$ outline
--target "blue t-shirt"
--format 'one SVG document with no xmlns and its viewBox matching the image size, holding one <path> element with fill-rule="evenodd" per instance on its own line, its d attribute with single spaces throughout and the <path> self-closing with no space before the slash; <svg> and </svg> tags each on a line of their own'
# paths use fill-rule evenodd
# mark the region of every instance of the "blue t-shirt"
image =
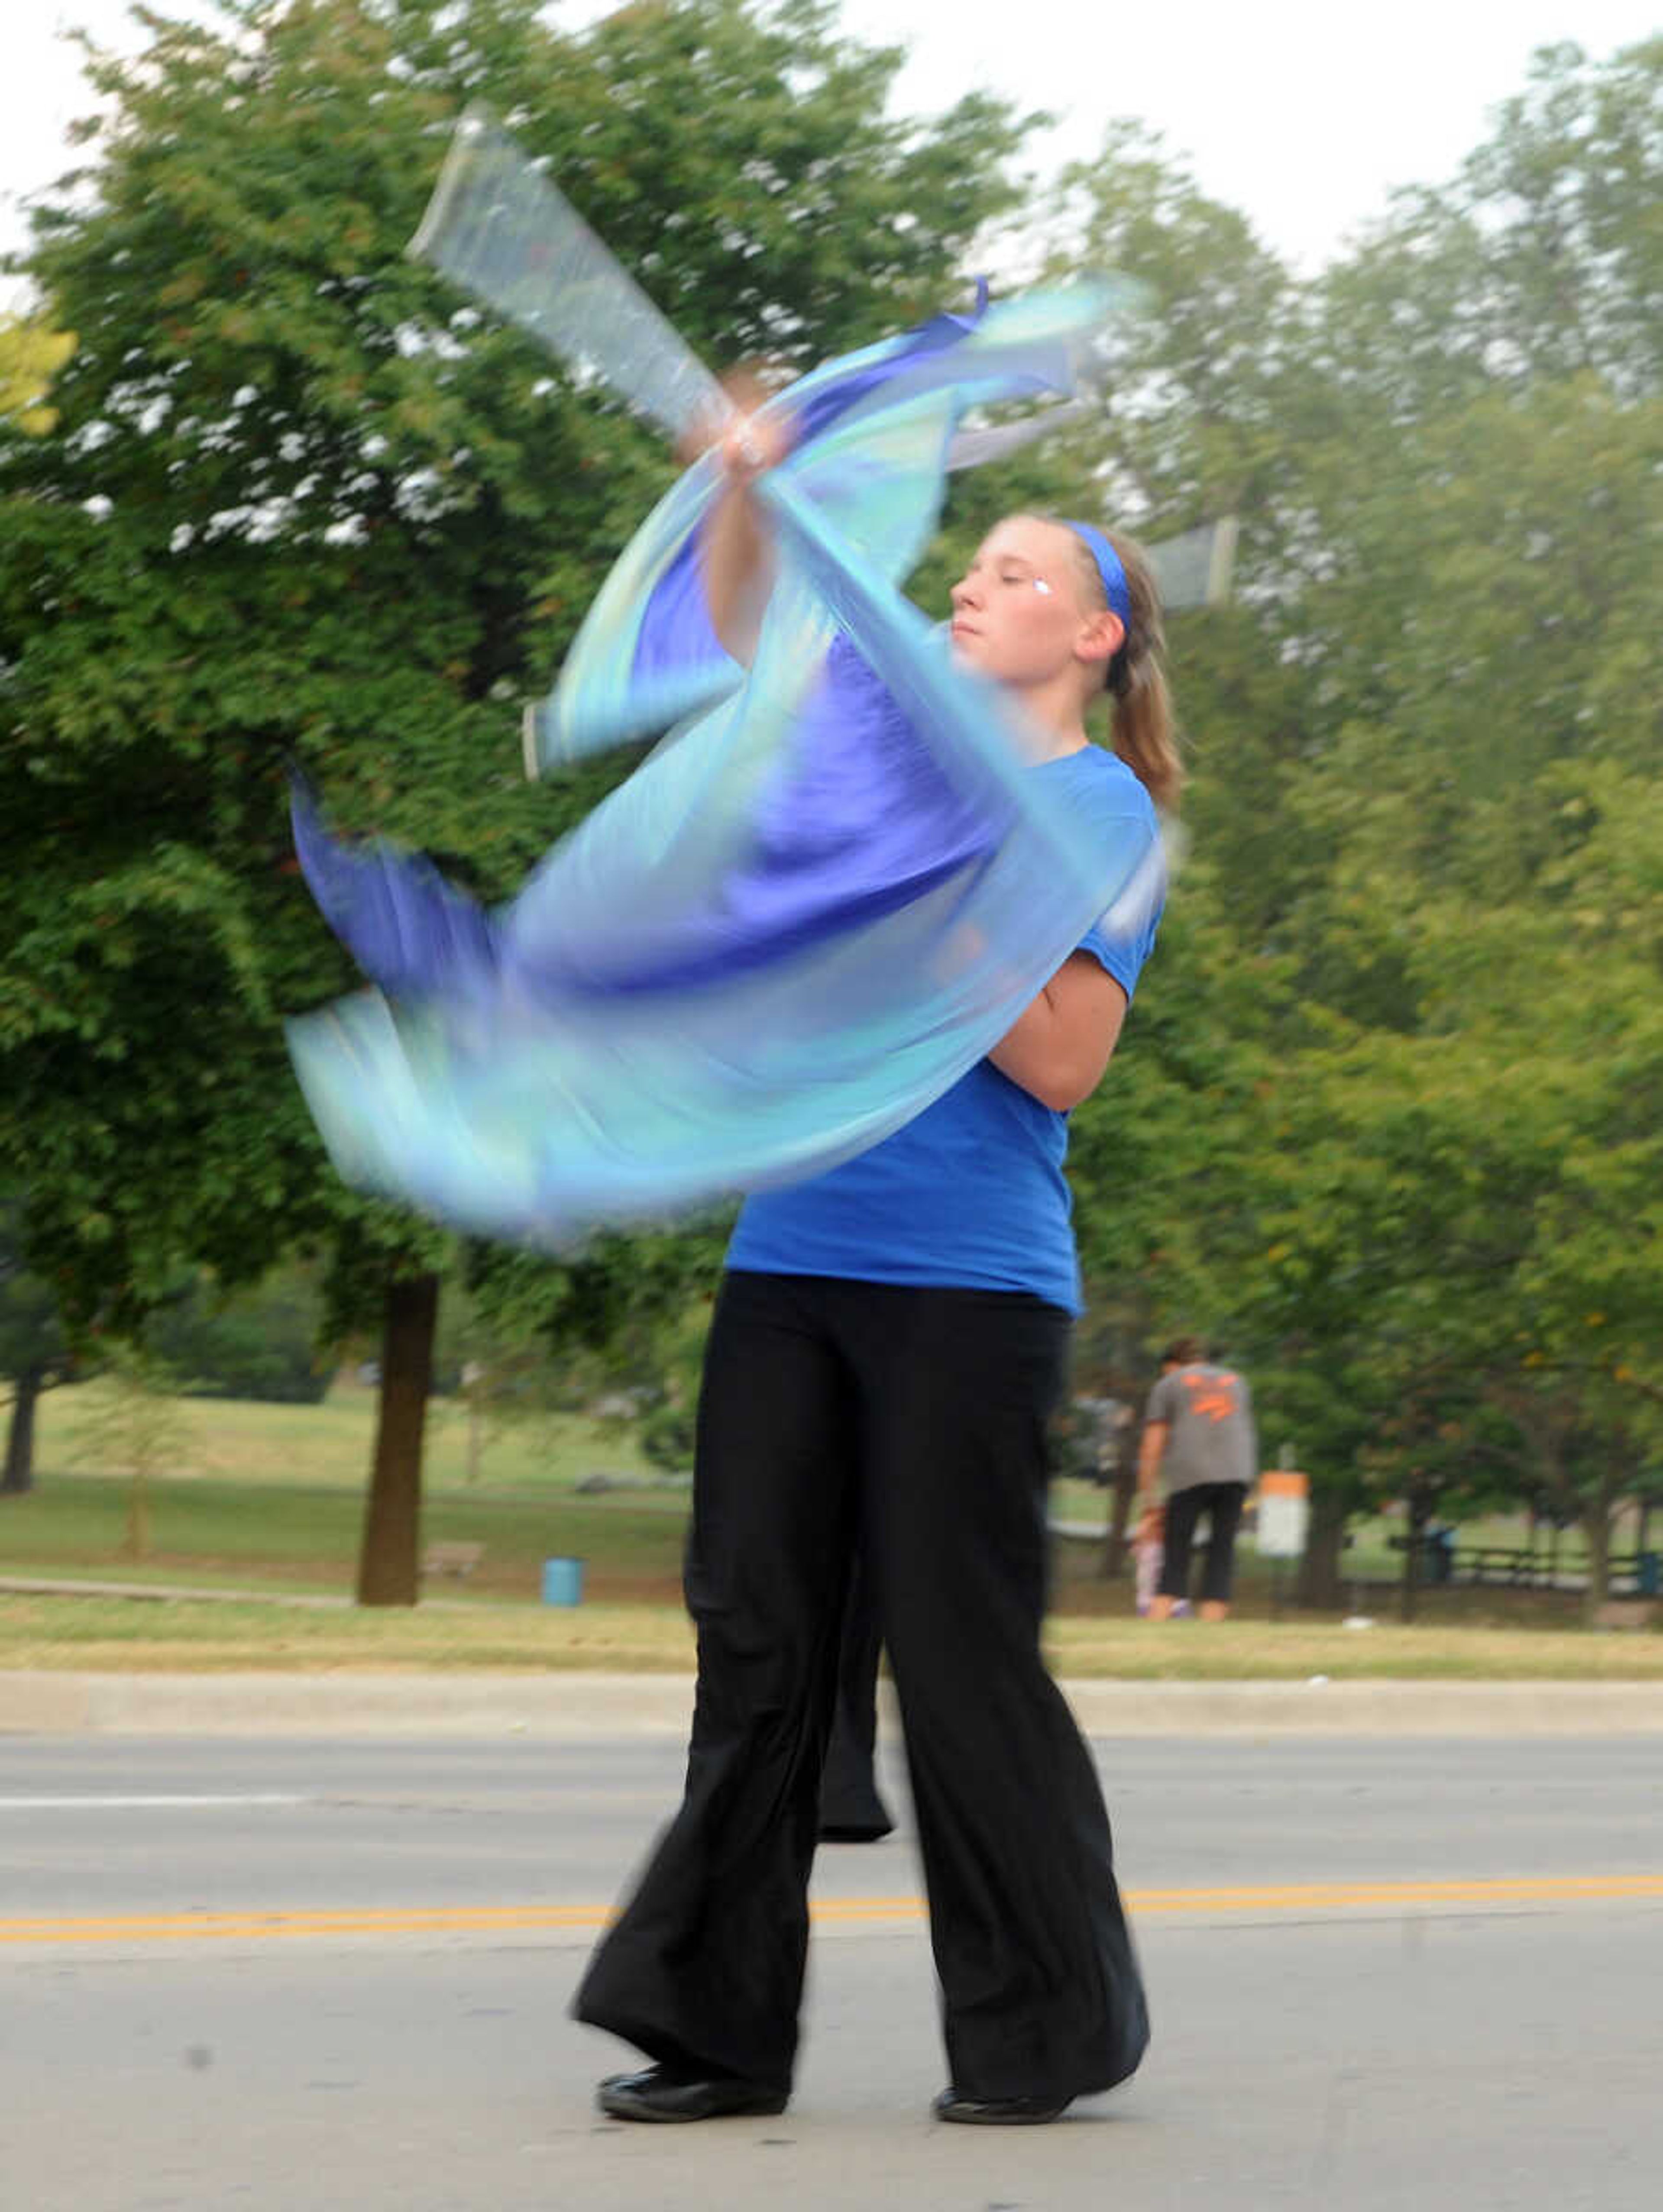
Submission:
<svg viewBox="0 0 1663 2212">
<path fill-rule="evenodd" d="M 1069 1122 L 984 1060 L 912 1121 L 856 1158 L 808 1182 L 750 1196 L 741 1210 L 726 1256 L 729 1269 L 838 1277 L 891 1284 L 1024 1291 L 1075 1313 L 1081 1310 L 1079 1273 L 1070 1221 L 1073 1199 L 1063 1174 Z M 1115 755 L 1090 745 L 1040 765 L 1034 772 L 1064 782 L 1068 801 L 1081 813 L 1123 823 L 1129 810 L 1147 814 L 1152 841 L 1159 836 L 1154 809 L 1138 778 Z M 1130 935 L 1112 937 L 1099 925 L 1081 942 L 1131 998 L 1160 921 L 1158 904 Z"/>
</svg>

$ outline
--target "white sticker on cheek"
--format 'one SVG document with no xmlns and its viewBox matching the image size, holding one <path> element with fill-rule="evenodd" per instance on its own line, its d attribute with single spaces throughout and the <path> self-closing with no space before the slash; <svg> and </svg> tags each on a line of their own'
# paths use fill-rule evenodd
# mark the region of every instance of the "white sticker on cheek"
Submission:
<svg viewBox="0 0 1663 2212">
<path fill-rule="evenodd" d="M 1051 586 L 1045 579 L 1037 577 L 1033 580 L 1033 587 L 1037 592 L 1048 596 L 1051 595 Z"/>
</svg>

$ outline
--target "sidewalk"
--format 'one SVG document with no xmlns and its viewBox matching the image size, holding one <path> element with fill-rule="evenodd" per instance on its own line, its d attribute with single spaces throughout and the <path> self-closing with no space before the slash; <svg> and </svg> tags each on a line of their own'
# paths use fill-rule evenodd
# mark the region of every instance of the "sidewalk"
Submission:
<svg viewBox="0 0 1663 2212">
<path fill-rule="evenodd" d="M 0 1734 L 228 1736 L 283 1735 L 593 1738 L 638 1732 L 685 1737 L 691 1706 L 691 1677 L 569 1672 L 542 1674 L 319 1673 L 147 1674 L 0 1671 Z M 1307 1682 L 1159 1682 L 1077 1679 L 1062 1684 L 1082 1729 L 1094 1737 L 1341 1736 L 1419 1738 L 1663 1735 L 1663 1683 L 1341 1681 Z"/>
<path fill-rule="evenodd" d="M 350 1611 L 355 1601 L 348 1595 L 306 1594 L 279 1590 L 113 1580 L 107 1578 L 82 1579 L 58 1577 L 0 1575 L 0 1595 L 83 1595 L 157 1601 L 188 1601 L 214 1603 L 258 1603 L 311 1609 Z"/>
</svg>

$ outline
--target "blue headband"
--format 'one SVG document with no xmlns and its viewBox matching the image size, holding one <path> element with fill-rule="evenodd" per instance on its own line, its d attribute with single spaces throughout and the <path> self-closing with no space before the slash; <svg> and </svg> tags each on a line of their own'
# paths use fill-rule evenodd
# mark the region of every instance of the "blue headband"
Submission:
<svg viewBox="0 0 1663 2212">
<path fill-rule="evenodd" d="M 1093 525 L 1070 520 L 1066 524 L 1089 549 L 1104 587 L 1110 610 L 1118 617 L 1128 637 L 1131 626 L 1130 597 L 1123 563 L 1106 534 Z"/>
</svg>

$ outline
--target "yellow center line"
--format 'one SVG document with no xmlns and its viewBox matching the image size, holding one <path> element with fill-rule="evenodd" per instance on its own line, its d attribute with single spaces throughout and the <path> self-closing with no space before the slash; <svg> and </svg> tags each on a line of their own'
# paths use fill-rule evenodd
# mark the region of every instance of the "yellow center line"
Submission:
<svg viewBox="0 0 1663 2212">
<path fill-rule="evenodd" d="M 588 1904 L 563 1905 L 436 1906 L 286 1908 L 0 1918 L 0 1945 L 409 1935 L 571 1929 L 598 1932 L 612 1917 L 612 1907 Z M 1407 1911 L 1426 1906 L 1663 1900 L 1663 1874 L 1324 1883 L 1134 1890 L 1126 1895 L 1127 1907 L 1136 1915 L 1343 1911 L 1368 1908 Z M 825 1924 L 857 1925 L 923 1920 L 923 1900 L 907 1896 L 819 1899 L 810 1907 L 813 1920 Z"/>
</svg>

